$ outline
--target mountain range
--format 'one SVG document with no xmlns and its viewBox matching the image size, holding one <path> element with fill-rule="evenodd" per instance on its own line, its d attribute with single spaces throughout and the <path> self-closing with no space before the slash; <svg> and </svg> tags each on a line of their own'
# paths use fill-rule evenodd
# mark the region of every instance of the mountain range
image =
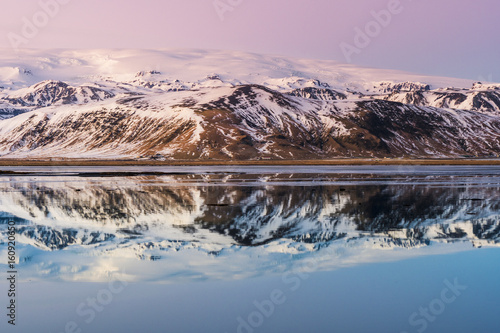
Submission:
<svg viewBox="0 0 500 333">
<path fill-rule="evenodd" d="M 229 160 L 324 159 L 349 157 L 454 158 L 470 156 L 497 157 L 500 153 L 500 85 L 467 80 L 431 77 L 393 71 L 362 68 L 330 61 L 291 59 L 238 52 L 191 50 L 163 50 L 145 51 L 123 50 L 49 50 L 10 55 L 6 51 L 0 58 L 0 158 L 26 158 L 43 159 L 60 158 L 162 160 Z"/>
</svg>

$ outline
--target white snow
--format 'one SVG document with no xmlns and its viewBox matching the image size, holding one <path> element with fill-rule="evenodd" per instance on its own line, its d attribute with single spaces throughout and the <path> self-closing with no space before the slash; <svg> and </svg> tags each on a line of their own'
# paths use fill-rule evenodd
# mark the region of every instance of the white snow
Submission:
<svg viewBox="0 0 500 333">
<path fill-rule="evenodd" d="M 145 81 L 158 82 L 164 80 L 178 80 L 204 86 L 220 86 L 222 82 L 234 85 L 246 83 L 261 84 L 274 88 L 285 90 L 298 87 L 314 86 L 316 80 L 342 90 L 349 88 L 358 87 L 367 91 L 373 88 L 374 83 L 383 82 L 424 82 L 435 88 L 451 86 L 464 88 L 472 86 L 473 80 L 454 79 L 426 76 L 398 71 L 362 68 L 329 60 L 297 59 L 240 52 L 226 51 L 186 50 L 102 50 L 24 50 L 15 54 L 9 50 L 0 51 L 0 84 L 14 89 L 28 86 L 47 79 L 58 80 L 77 85 L 81 85 L 89 82 L 110 80 L 118 82 L 132 82 L 138 80 L 136 73 L 154 71 L 162 74 L 149 75 L 139 78 Z M 215 73 L 220 77 L 223 81 L 206 78 Z"/>
</svg>

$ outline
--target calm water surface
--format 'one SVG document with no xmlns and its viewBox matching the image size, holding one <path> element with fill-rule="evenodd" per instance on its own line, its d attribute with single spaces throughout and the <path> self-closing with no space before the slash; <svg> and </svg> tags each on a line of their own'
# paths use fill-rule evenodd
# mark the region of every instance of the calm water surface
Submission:
<svg viewBox="0 0 500 333">
<path fill-rule="evenodd" d="M 389 167 L 364 166 L 360 167 L 72 167 L 60 168 L 34 167 L 3 168 L 0 177 L 0 273 L 7 277 L 7 243 L 9 222 L 16 225 L 17 315 L 15 329 L 7 324 L 8 284 L 0 283 L 0 303 L 3 309 L 1 331 L 44 332 L 420 332 L 497 332 L 500 267 L 500 167 Z"/>
</svg>

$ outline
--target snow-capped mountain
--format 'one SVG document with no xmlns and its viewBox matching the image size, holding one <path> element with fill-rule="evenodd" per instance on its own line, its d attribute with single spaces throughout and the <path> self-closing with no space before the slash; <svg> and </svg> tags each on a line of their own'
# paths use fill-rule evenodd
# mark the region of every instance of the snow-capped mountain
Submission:
<svg viewBox="0 0 500 333">
<path fill-rule="evenodd" d="M 472 81 L 421 76 L 399 72 L 358 68 L 329 61 L 300 60 L 235 52 L 205 51 L 161 51 L 96 50 L 92 51 L 27 51 L 18 57 L 3 55 L 0 62 L 0 153 L 2 158 L 147 158 L 239 160 L 272 159 L 311 159 L 341 157 L 431 157 L 496 156 L 500 153 L 500 85 L 476 83 Z"/>
<path fill-rule="evenodd" d="M 113 97 L 114 97 L 114 94 L 105 90 L 90 86 L 72 87 L 63 82 L 50 80 L 41 82 L 26 89 L 21 89 L 3 98 L 6 102 L 16 106 L 41 107 L 45 107 L 53 105 L 76 104 L 80 104 L 87 103 L 91 101 L 98 101 Z"/>
<path fill-rule="evenodd" d="M 117 170 L 108 167 L 39 169 L 30 167 L 4 171 L 0 185 L 0 245 L 6 244 L 8 223 L 14 221 L 17 229 L 16 248 L 24 279 L 65 279 L 85 281 L 108 281 L 110 274 L 119 270 L 127 280 L 165 281 L 206 278 L 238 278 L 285 271 L 296 265 L 315 262 L 320 270 L 342 266 L 402 259 L 424 255 L 448 253 L 482 247 L 498 247 L 500 240 L 498 193 L 498 167 L 423 167 L 354 168 L 310 167 L 220 167 L 130 167 Z M 1 258 L 7 258 L 5 246 L 1 247 Z"/>
</svg>

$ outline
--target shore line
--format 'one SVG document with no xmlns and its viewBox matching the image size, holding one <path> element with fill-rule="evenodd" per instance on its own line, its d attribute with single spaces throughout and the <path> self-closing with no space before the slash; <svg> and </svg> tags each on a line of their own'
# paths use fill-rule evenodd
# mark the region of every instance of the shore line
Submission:
<svg viewBox="0 0 500 333">
<path fill-rule="evenodd" d="M 56 160 L 14 160 L 0 159 L 0 167 L 19 166 L 291 166 L 295 165 L 300 166 L 305 166 L 309 165 L 314 166 L 329 165 L 333 166 L 362 165 L 430 165 L 428 166 L 437 165 L 500 165 L 500 159 L 398 159 L 382 158 L 380 159 L 340 159 L 318 160 L 262 160 L 240 161 L 206 160 L 172 160 L 162 161 L 140 160 L 88 160 L 78 159 Z"/>
</svg>

